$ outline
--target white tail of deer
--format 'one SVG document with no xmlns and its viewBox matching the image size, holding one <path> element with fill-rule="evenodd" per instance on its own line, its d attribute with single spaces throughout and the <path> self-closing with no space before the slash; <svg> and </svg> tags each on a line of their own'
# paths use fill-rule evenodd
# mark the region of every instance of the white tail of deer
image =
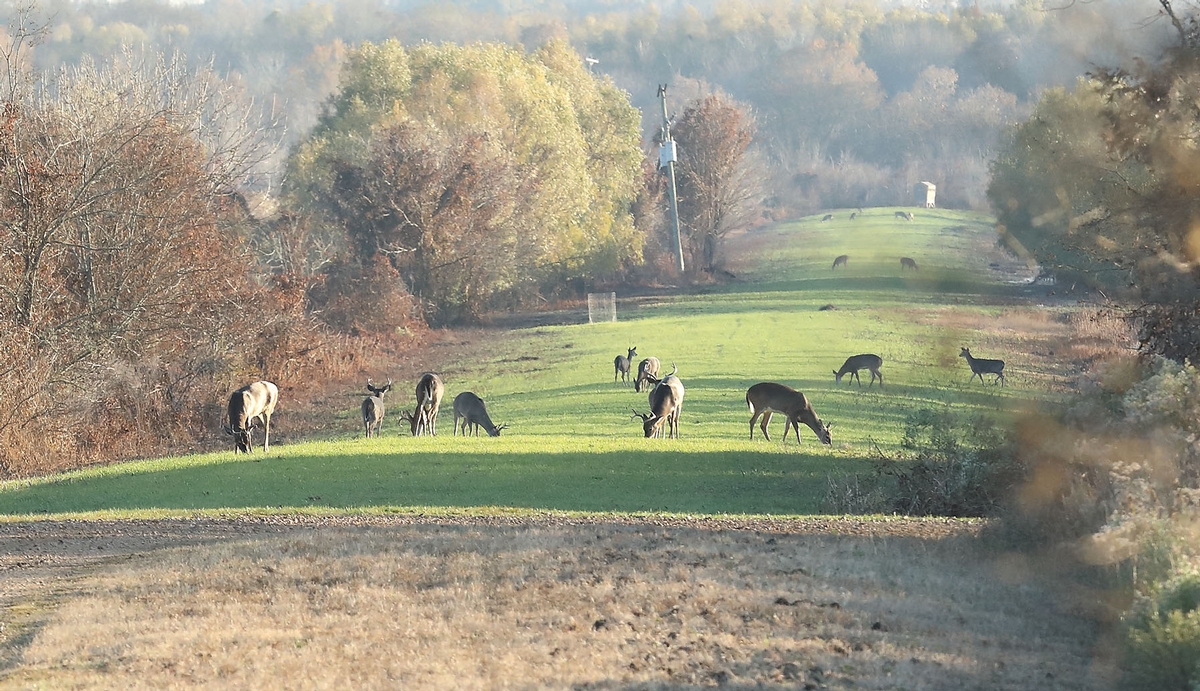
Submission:
<svg viewBox="0 0 1200 691">
<path fill-rule="evenodd" d="M 650 413 L 643 414 L 633 410 L 634 416 L 642 419 L 645 438 L 661 437 L 664 421 L 668 428 L 668 438 L 679 438 L 679 418 L 681 413 L 685 390 L 680 379 L 676 376 L 677 368 L 673 362 L 673 372 L 660 380 L 649 394 Z"/>
<path fill-rule="evenodd" d="M 972 371 L 972 381 L 977 375 L 982 383 L 984 383 L 983 374 L 993 374 L 997 377 L 994 383 L 1005 384 L 1005 379 L 1003 371 L 1005 364 L 1003 360 L 995 359 L 985 359 L 972 357 L 968 348 L 962 346 L 960 356 L 965 358 Z"/>
<path fill-rule="evenodd" d="M 840 370 L 834 370 L 835 380 L 839 384 L 845 374 L 851 374 L 851 380 L 857 380 L 861 388 L 861 381 L 858 372 L 862 369 L 868 369 L 871 373 L 871 379 L 869 385 L 873 385 L 877 377 L 882 389 L 883 383 L 883 378 L 879 369 L 882 364 L 882 358 L 873 354 L 860 354 L 847 358 Z"/>
<path fill-rule="evenodd" d="M 444 385 L 439 376 L 433 373 L 425 373 L 418 382 L 415 391 L 417 403 L 415 409 L 411 414 L 406 411 L 401 411 L 401 418 L 409 423 L 410 429 L 413 436 L 429 435 L 436 436 L 436 423 L 441 401 L 444 393 Z"/>
<path fill-rule="evenodd" d="M 490 418 L 484 401 L 472 392 L 464 392 L 457 395 L 453 402 L 454 423 L 455 427 L 453 434 L 457 435 L 460 418 L 462 422 L 462 434 L 466 437 L 469 429 L 477 436 L 481 425 L 490 437 L 499 437 L 501 430 L 506 429 L 507 425 L 496 426 Z"/>
<path fill-rule="evenodd" d="M 660 368 L 660 362 L 658 358 L 654 357 L 649 357 L 644 359 L 639 363 L 634 383 L 635 391 L 639 393 L 657 383 L 657 378 Z"/>
<path fill-rule="evenodd" d="M 848 259 L 848 255 L 841 255 L 836 257 L 833 263 L 832 269 L 835 269 L 839 266 L 847 266 Z"/>
<path fill-rule="evenodd" d="M 364 399 L 361 406 L 361 410 L 364 427 L 364 436 L 368 438 L 372 436 L 378 437 L 385 417 L 385 408 L 381 397 L 393 388 L 390 377 L 387 384 L 382 387 L 375 387 L 368 377 L 366 387 L 371 395 Z"/>
<path fill-rule="evenodd" d="M 907 257 L 900 257 L 900 265 L 902 270 L 907 269 L 918 270 L 918 266 L 914 259 Z"/>
<path fill-rule="evenodd" d="M 627 355 L 623 356 L 619 355 L 614 359 L 614 382 L 615 384 L 619 377 L 623 384 L 628 384 L 628 376 L 631 368 L 631 364 L 636 355 L 636 346 L 628 349 Z"/>
<path fill-rule="evenodd" d="M 270 418 L 278 399 L 278 389 L 276 385 L 264 380 L 252 383 L 233 392 L 230 397 L 227 409 L 227 422 L 223 424 L 224 431 L 235 438 L 235 452 L 249 452 L 253 451 L 251 430 L 260 421 L 264 429 L 263 451 L 269 451 Z"/>
<path fill-rule="evenodd" d="M 751 440 L 755 423 L 762 415 L 760 429 L 769 442 L 768 426 L 773 412 L 779 412 L 787 417 L 783 438 L 785 442 L 789 429 L 795 428 L 798 445 L 800 442 L 798 424 L 802 422 L 812 429 L 820 441 L 827 445 L 831 445 L 830 424 L 825 423 L 817 417 L 811 404 L 804 394 L 784 385 L 771 382 L 762 382 L 749 387 L 746 396 L 747 404 L 752 415 L 749 425 Z"/>
</svg>

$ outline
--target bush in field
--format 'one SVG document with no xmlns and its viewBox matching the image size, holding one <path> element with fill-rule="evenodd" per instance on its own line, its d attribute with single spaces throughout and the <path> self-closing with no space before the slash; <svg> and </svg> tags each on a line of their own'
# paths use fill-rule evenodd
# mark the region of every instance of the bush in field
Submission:
<svg viewBox="0 0 1200 691">
<path fill-rule="evenodd" d="M 825 504 L 836 513 L 883 512 L 909 515 L 966 517 L 996 515 L 1022 477 L 1022 470 L 1016 462 L 1011 436 L 994 420 L 981 416 L 965 419 L 948 410 L 922 409 L 907 416 L 901 454 L 894 457 L 880 455 L 872 477 L 831 478 Z"/>
<path fill-rule="evenodd" d="M 1191 573 L 1179 576 L 1164 583 L 1151 594 L 1140 599 L 1124 619 L 1126 654 L 1126 688 L 1150 691 L 1193 691 L 1200 687 L 1200 574 Z"/>
</svg>

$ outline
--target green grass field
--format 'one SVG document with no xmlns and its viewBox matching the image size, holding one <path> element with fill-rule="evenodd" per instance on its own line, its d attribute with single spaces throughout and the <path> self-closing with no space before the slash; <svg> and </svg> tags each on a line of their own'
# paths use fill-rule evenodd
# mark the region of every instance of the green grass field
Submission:
<svg viewBox="0 0 1200 691">
<path fill-rule="evenodd" d="M 871 209 L 852 222 L 848 210 L 835 212 L 835 221 L 820 223 L 818 215 L 740 238 L 739 282 L 724 287 L 621 303 L 618 323 L 521 329 L 496 338 L 483 357 L 442 367 L 446 390 L 437 438 L 412 439 L 395 421 L 400 406 L 412 407 L 412 383 L 400 383 L 388 401 L 388 418 L 382 439 L 343 438 L 274 446 L 267 455 L 236 456 L 229 452 L 121 464 L 45 478 L 0 484 L 0 516 L 80 514 L 137 515 L 203 511 L 379 511 L 541 510 L 710 514 L 806 514 L 819 511 L 829 474 L 865 470 L 875 444 L 885 451 L 897 448 L 907 414 L 928 406 L 1001 413 L 1049 395 L 1044 373 L 1010 352 L 1007 388 L 968 383 L 969 369 L 958 356 L 960 345 L 971 346 L 977 357 L 996 357 L 988 345 L 1022 343 L 1020 331 L 997 337 L 979 326 L 1021 306 L 1021 287 L 1002 281 L 988 257 L 996 255 L 991 220 L 981 215 L 940 210 L 918 211 L 914 222 L 896 219 L 892 209 Z M 613 357 L 635 344 L 639 357 L 658 356 L 668 371 L 674 362 L 687 389 L 679 440 L 645 440 L 629 409 L 646 410 L 646 396 L 613 384 Z M 804 426 L 801 445 L 779 442 L 783 422 L 776 416 L 772 441 L 749 439 L 745 389 L 768 379 L 805 391 L 820 417 L 833 424 L 833 447 L 821 446 Z M 510 425 L 501 438 L 451 438 L 451 400 L 464 389 L 484 396 L 495 421 Z M 836 384 L 832 373 L 847 356 L 862 352 L 882 355 L 886 388 Z M 357 401 L 337 413 L 349 429 L 358 416 Z M 921 271 L 901 272 L 899 256 L 914 257 Z M 848 265 L 831 271 L 833 256 L 850 254 Z M 286 399 L 280 403 L 277 425 L 286 424 Z"/>
</svg>

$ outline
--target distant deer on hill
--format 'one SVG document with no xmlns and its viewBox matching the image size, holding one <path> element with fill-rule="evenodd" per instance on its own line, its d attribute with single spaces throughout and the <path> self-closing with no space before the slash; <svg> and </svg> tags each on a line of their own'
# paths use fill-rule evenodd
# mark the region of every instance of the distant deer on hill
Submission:
<svg viewBox="0 0 1200 691">
<path fill-rule="evenodd" d="M 821 222 L 825 222 L 830 221 L 834 218 L 832 214 L 826 214 L 821 220 Z"/>
<path fill-rule="evenodd" d="M 263 451 L 269 451 L 269 441 L 270 419 L 278 400 L 278 388 L 274 383 L 263 380 L 249 384 L 231 393 L 227 408 L 227 421 L 222 425 L 225 433 L 233 436 L 235 441 L 235 452 L 252 453 L 252 429 L 260 422 L 264 429 Z"/>
<path fill-rule="evenodd" d="M 760 427 L 765 438 L 769 441 L 768 426 L 774 411 L 786 416 L 784 435 L 785 442 L 789 429 L 795 428 L 798 445 L 800 442 L 798 424 L 802 422 L 812 429 L 823 444 L 831 445 L 830 425 L 825 423 L 817 417 L 811 404 L 804 394 L 784 385 L 771 382 L 762 382 L 749 387 L 746 396 L 746 401 L 752 416 L 749 423 L 751 440 L 755 423 L 762 416 Z"/>
<path fill-rule="evenodd" d="M 849 220 L 855 220 L 856 216 L 857 216 L 857 212 L 852 212 L 849 217 Z"/>
<path fill-rule="evenodd" d="M 373 385 L 369 377 L 366 386 L 371 395 L 364 399 L 361 406 L 362 419 L 364 426 L 364 435 L 367 439 L 373 436 L 378 437 L 385 417 L 385 408 L 381 397 L 393 388 L 391 378 L 384 387 L 377 387 Z"/>
<path fill-rule="evenodd" d="M 631 368 L 631 364 L 636 355 L 636 346 L 628 349 L 627 355 L 623 356 L 619 355 L 614 359 L 614 384 L 620 378 L 621 382 L 626 385 L 628 384 L 628 376 Z"/>
<path fill-rule="evenodd" d="M 991 359 L 973 358 L 968 348 L 962 346 L 960 356 L 965 358 L 972 371 L 972 381 L 977 375 L 982 383 L 984 383 L 983 374 L 992 374 L 996 375 L 995 383 L 1005 384 L 1005 379 L 1003 371 L 1005 364 L 1003 360 L 995 359 Z"/>
<path fill-rule="evenodd" d="M 914 215 L 910 212 L 900 211 L 896 211 L 894 215 L 897 219 L 898 218 L 905 220 L 910 221 L 914 220 Z"/>
<path fill-rule="evenodd" d="M 836 257 L 831 268 L 835 269 L 839 266 L 847 266 L 848 259 L 848 255 L 841 255 Z"/>
<path fill-rule="evenodd" d="M 844 375 L 850 374 L 852 379 L 857 381 L 861 388 L 861 380 L 858 373 L 860 369 L 868 369 L 871 373 L 870 387 L 877 377 L 882 389 L 883 385 L 883 378 L 879 369 L 883 362 L 880 356 L 872 354 L 859 354 L 848 358 L 839 370 L 834 371 L 835 381 L 839 384 Z"/>
<path fill-rule="evenodd" d="M 914 259 L 907 257 L 900 257 L 900 265 L 902 270 L 907 269 L 918 270 L 918 266 Z"/>
</svg>

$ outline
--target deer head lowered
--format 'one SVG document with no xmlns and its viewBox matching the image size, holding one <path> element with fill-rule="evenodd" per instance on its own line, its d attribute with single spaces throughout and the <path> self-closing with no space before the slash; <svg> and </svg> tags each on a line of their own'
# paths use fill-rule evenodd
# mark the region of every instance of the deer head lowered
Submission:
<svg viewBox="0 0 1200 691">
<path fill-rule="evenodd" d="M 811 404 L 804 394 L 784 385 L 771 382 L 763 382 L 752 386 L 747 390 L 746 401 L 752 415 L 750 422 L 750 438 L 753 439 L 753 431 L 756 420 L 762 415 L 760 428 L 769 442 L 768 425 L 773 412 L 779 412 L 787 417 L 783 439 L 785 440 L 789 429 L 795 428 L 797 441 L 800 444 L 798 423 L 802 422 L 812 429 L 822 443 L 831 446 L 830 424 L 825 423 L 817 417 Z"/>
<path fill-rule="evenodd" d="M 644 433 L 646 438 L 662 436 L 662 423 L 666 421 L 668 429 L 668 438 L 679 438 L 679 422 L 685 390 L 680 379 L 676 376 L 677 368 L 673 362 L 673 372 L 660 380 L 655 380 L 656 385 L 649 395 L 650 412 L 645 414 L 632 410 L 635 418 L 640 418 L 643 422 Z"/>
<path fill-rule="evenodd" d="M 455 428 L 454 434 L 457 434 L 460 418 L 462 422 L 462 435 L 467 437 L 468 429 L 472 430 L 477 437 L 481 425 L 490 437 L 499 437 L 501 430 L 506 429 L 507 425 L 496 426 L 490 418 L 484 401 L 472 392 L 462 392 L 453 401 L 454 422 Z"/>
<path fill-rule="evenodd" d="M 444 391 L 444 384 L 438 375 L 433 373 L 425 373 L 418 382 L 415 392 L 417 402 L 416 407 L 411 414 L 406 411 L 401 411 L 401 418 L 409 423 L 412 436 L 418 436 L 428 434 L 436 437 L 436 421 Z"/>
<path fill-rule="evenodd" d="M 227 421 L 223 423 L 223 431 L 235 438 L 235 452 L 249 452 L 253 451 L 251 431 L 255 425 L 261 422 L 264 428 L 264 451 L 269 451 L 270 418 L 278 399 L 278 387 L 269 381 L 261 380 L 238 389 L 231 394 L 227 408 Z"/>
</svg>

